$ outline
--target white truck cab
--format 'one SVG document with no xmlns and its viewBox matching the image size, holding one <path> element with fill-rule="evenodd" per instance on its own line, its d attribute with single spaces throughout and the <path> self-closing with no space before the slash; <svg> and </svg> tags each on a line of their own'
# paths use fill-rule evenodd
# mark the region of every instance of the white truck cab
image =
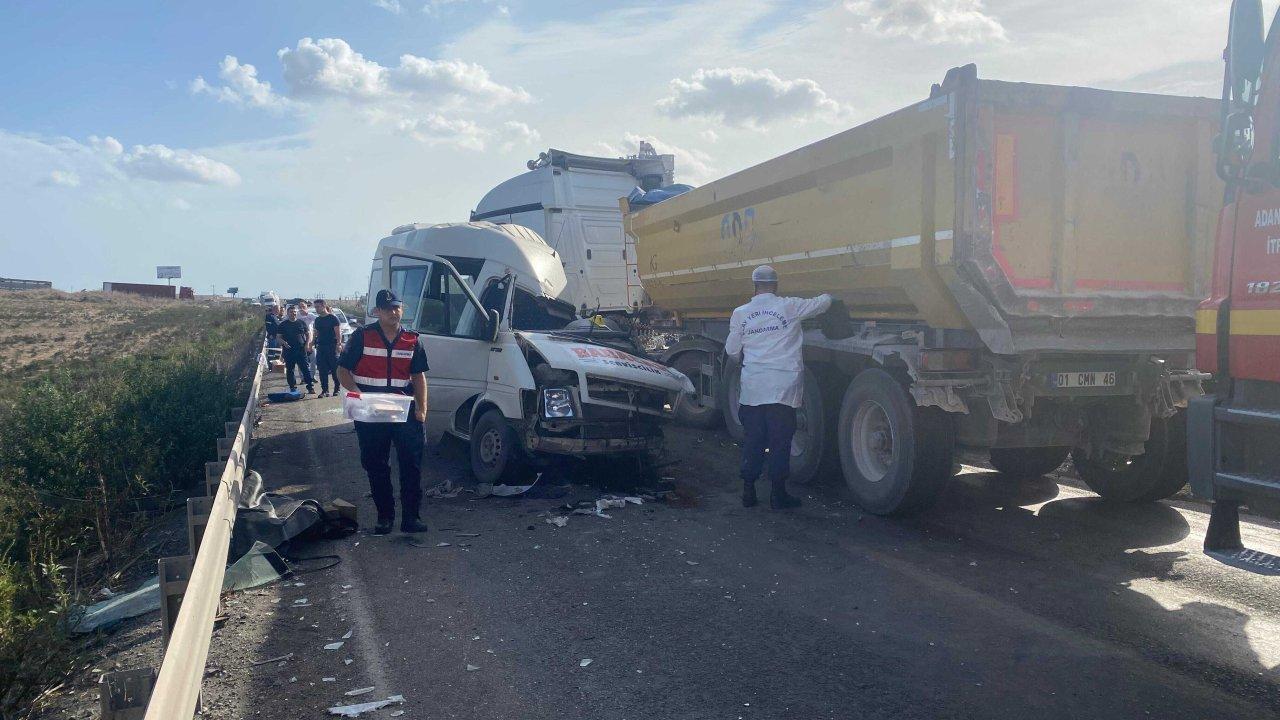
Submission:
<svg viewBox="0 0 1280 720">
<path fill-rule="evenodd" d="M 566 330 L 575 317 L 574 306 L 562 299 L 568 283 L 558 254 L 536 232 L 517 225 L 471 222 L 454 224 L 401 226 L 380 241 L 373 259 L 368 298 L 373 299 L 379 289 L 392 288 L 404 302 L 404 325 L 420 333 L 429 361 L 427 439 L 432 442 L 446 432 L 470 442 L 472 470 L 483 483 L 513 482 L 547 454 L 647 453 L 662 446 L 661 421 L 670 416 L 680 393 L 694 391 L 690 381 L 677 371 L 600 342 L 609 335 L 596 329 Z"/>
<path fill-rule="evenodd" d="M 479 201 L 470 219 L 522 225 L 536 231 L 556 251 L 568 284 L 563 298 L 578 308 L 580 313 L 629 311 L 646 304 L 638 273 L 634 245 L 624 234 L 619 200 L 637 187 L 648 190 L 673 184 L 674 157 L 668 154 L 658 155 L 650 144 L 642 142 L 636 156 L 621 158 L 590 157 L 552 149 L 526 164 L 529 170 L 496 186 Z"/>
</svg>

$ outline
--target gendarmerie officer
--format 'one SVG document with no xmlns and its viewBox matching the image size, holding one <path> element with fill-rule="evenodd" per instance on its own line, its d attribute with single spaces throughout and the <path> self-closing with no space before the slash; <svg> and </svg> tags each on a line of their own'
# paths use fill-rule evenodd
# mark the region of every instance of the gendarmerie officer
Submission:
<svg viewBox="0 0 1280 720">
<path fill-rule="evenodd" d="M 428 361 L 417 334 L 402 327 L 402 302 L 391 290 L 381 290 L 376 295 L 375 312 L 379 320 L 352 334 L 338 363 L 338 376 L 343 386 L 351 391 L 406 394 L 414 397 L 406 422 L 376 423 L 354 422 L 361 452 L 361 462 L 368 475 L 371 491 L 377 512 L 376 534 L 389 534 L 394 523 L 395 509 L 390 477 L 389 454 L 391 447 L 395 447 L 400 478 L 401 531 L 410 533 L 426 531 L 427 525 L 420 519 L 421 489 L 421 464 L 424 447 L 424 423 L 427 410 L 427 379 Z"/>
<path fill-rule="evenodd" d="M 785 483 L 790 471 L 791 442 L 796 429 L 796 409 L 802 405 L 803 391 L 802 321 L 820 315 L 830 307 L 833 298 L 825 294 L 813 299 L 777 296 L 778 275 L 771 266 L 756 267 L 752 274 L 754 293 L 752 299 L 732 312 L 725 352 L 732 357 L 741 356 L 741 382 L 739 416 L 744 429 L 740 475 L 743 481 L 743 505 L 748 508 L 757 504 L 755 483 L 766 463 L 771 484 L 771 508 L 780 509 L 800 506 L 800 500 L 787 494 Z"/>
</svg>

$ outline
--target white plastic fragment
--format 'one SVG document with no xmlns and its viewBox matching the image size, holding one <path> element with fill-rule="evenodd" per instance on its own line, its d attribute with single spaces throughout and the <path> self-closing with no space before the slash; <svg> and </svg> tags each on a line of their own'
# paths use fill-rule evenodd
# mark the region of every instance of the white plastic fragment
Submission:
<svg viewBox="0 0 1280 720">
<path fill-rule="evenodd" d="M 353 660 L 354 659 L 349 658 L 345 658 L 347 659 L 344 659 L 344 665 L 348 665 L 352 664 Z"/>
<path fill-rule="evenodd" d="M 371 687 L 357 688 L 344 693 L 345 696 L 352 697 L 367 694 L 373 692 L 376 688 L 372 686 Z"/>
<path fill-rule="evenodd" d="M 326 644 L 323 649 L 331 651 L 340 649 L 345 643 L 341 641 Z"/>
<path fill-rule="evenodd" d="M 568 516 L 552 516 L 545 519 L 547 523 L 557 527 L 565 527 L 568 522 Z"/>
<path fill-rule="evenodd" d="M 627 496 L 623 498 L 625 503 L 629 503 L 637 505 L 643 505 L 643 499 L 639 497 L 633 496 Z"/>
<path fill-rule="evenodd" d="M 363 713 L 383 708 L 393 704 L 403 704 L 405 700 L 403 695 L 394 695 L 382 700 L 375 701 L 343 706 L 329 707 L 328 712 L 333 715 L 345 717 L 356 717 Z"/>
<path fill-rule="evenodd" d="M 589 658 L 585 658 L 580 661 L 579 666 L 584 668 L 590 665 L 593 661 Z"/>
<path fill-rule="evenodd" d="M 351 639 L 351 638 L 353 634 L 353 629 L 349 629 L 341 638 L 342 640 L 346 640 Z"/>
<path fill-rule="evenodd" d="M 480 669 L 480 667 L 475 665 L 467 664 L 465 669 L 469 672 L 473 672 L 476 671 Z"/>
<path fill-rule="evenodd" d="M 334 682 L 336 681 L 336 677 L 323 677 L 321 682 Z"/>
</svg>

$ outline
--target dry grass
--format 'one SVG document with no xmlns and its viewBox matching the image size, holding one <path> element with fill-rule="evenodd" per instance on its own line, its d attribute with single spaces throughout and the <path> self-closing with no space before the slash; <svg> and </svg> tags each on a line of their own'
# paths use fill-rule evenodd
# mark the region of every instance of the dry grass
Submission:
<svg viewBox="0 0 1280 720">
<path fill-rule="evenodd" d="M 203 337 L 212 324 L 226 321 L 231 313 L 237 316 L 251 311 L 240 303 L 156 299 L 118 293 L 94 292 L 69 293 L 53 290 L 0 292 L 0 398 L 11 398 L 16 388 L 55 369 L 162 350 L 168 341 L 180 339 L 196 340 Z"/>
</svg>

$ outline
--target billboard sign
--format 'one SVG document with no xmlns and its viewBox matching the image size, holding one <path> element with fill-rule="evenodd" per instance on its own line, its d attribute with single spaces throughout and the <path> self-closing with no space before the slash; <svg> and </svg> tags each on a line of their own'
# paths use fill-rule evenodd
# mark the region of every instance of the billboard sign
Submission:
<svg viewBox="0 0 1280 720">
<path fill-rule="evenodd" d="M 157 266 L 157 279 L 174 279 L 182 277 L 180 266 Z"/>
</svg>

